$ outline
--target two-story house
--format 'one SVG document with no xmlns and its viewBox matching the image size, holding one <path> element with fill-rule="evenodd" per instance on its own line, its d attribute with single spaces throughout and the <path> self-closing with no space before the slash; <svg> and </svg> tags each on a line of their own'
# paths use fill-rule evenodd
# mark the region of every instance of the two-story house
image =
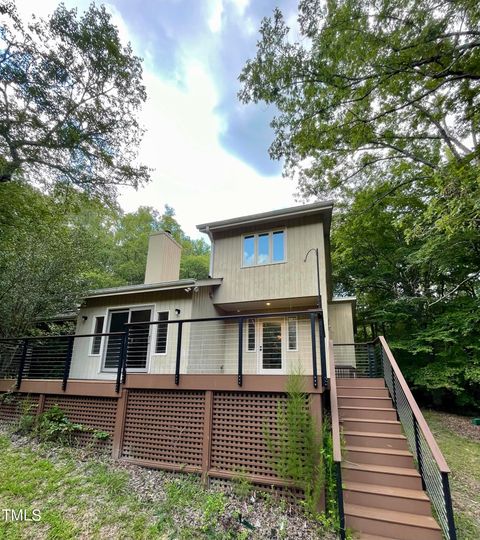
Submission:
<svg viewBox="0 0 480 540">
<path fill-rule="evenodd" d="M 13 337 L 0 340 L 0 419 L 17 420 L 24 410 L 41 413 L 58 404 L 71 421 L 91 428 L 79 435 L 92 442 L 92 429 L 110 435 L 99 444 L 111 448 L 112 456 L 132 463 L 174 471 L 200 473 L 206 485 L 210 479 L 223 482 L 240 476 L 265 489 L 292 489 L 292 478 L 285 478 L 274 464 L 285 448 L 274 451 L 265 439 L 266 429 L 281 441 L 286 431 L 279 414 L 288 399 L 286 392 L 289 375 L 300 371 L 315 433 L 320 434 L 327 402 L 330 411 L 331 443 L 340 539 L 346 538 L 345 527 L 357 530 L 364 538 L 421 539 L 457 539 L 446 463 L 383 336 L 366 343 L 354 343 L 353 299 L 332 297 L 329 236 L 333 204 L 323 202 L 203 224 L 197 228 L 211 240 L 210 278 L 203 280 L 179 279 L 181 247 L 166 231 L 150 236 L 144 284 L 91 291 L 80 308 L 75 335 Z M 438 522 L 432 517 L 431 499 Z"/>
<path fill-rule="evenodd" d="M 307 374 L 312 372 L 310 330 L 310 323 L 306 313 L 298 314 L 318 307 L 320 294 L 327 338 L 340 343 L 353 343 L 353 298 L 332 298 L 329 236 L 333 203 L 322 202 L 198 225 L 198 229 L 209 237 L 211 245 L 210 278 L 205 280 L 179 280 L 181 246 L 165 231 L 150 236 L 144 284 L 97 290 L 87 296 L 78 316 L 77 334 L 122 332 L 126 323 L 200 319 L 224 316 L 236 317 L 250 314 L 271 313 L 271 318 L 247 318 L 244 323 L 243 368 L 245 374 L 286 374 L 299 370 Z M 238 330 L 236 318 L 226 318 L 220 321 L 198 321 L 183 325 L 181 371 L 187 373 L 235 373 L 237 369 Z M 126 369 L 131 372 L 172 373 L 177 358 L 177 326 L 166 322 L 161 324 L 132 326 Z M 75 341 L 70 376 L 74 378 L 115 378 L 121 337 L 105 336 Z M 307 252 L 318 248 L 319 268 L 318 274 L 314 252 L 306 259 Z M 276 318 L 274 313 L 287 313 Z"/>
</svg>

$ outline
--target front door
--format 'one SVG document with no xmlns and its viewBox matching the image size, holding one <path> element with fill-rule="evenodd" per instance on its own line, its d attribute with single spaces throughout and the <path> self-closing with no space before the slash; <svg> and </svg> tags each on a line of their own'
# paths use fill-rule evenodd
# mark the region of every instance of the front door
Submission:
<svg viewBox="0 0 480 540">
<path fill-rule="evenodd" d="M 283 345 L 282 324 L 282 320 L 259 320 L 260 328 L 259 361 L 259 372 L 267 374 L 275 374 L 282 373 L 283 367 Z"/>
</svg>

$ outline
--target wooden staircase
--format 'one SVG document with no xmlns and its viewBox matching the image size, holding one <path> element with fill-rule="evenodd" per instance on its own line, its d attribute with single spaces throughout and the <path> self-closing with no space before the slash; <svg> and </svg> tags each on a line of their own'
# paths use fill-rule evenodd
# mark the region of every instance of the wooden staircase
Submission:
<svg viewBox="0 0 480 540">
<path fill-rule="evenodd" d="M 342 461 L 343 495 L 346 527 L 355 530 L 363 540 L 395 539 L 400 540 L 442 540 L 441 529 L 433 517 L 429 498 L 422 488 L 421 478 L 415 467 L 413 456 L 409 449 L 383 378 L 358 378 L 354 379 L 337 379 L 337 387 L 339 414 L 345 445 Z"/>
</svg>

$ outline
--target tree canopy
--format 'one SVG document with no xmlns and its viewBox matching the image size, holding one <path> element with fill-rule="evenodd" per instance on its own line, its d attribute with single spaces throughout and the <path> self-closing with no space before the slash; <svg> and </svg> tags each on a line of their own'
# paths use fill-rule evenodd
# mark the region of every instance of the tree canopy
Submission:
<svg viewBox="0 0 480 540">
<path fill-rule="evenodd" d="M 137 150 L 144 131 L 138 123 L 137 112 L 147 96 L 142 81 L 141 60 L 133 54 L 130 45 L 122 45 L 118 32 L 104 6 L 91 5 L 81 16 L 76 9 L 69 10 L 61 3 L 48 19 L 34 18 L 27 24 L 21 21 L 11 0 L 1 0 L 0 8 L 0 183 L 21 178 L 33 184 L 50 187 L 56 184 L 73 185 L 90 194 L 111 197 L 118 185 L 139 186 L 149 179 L 148 167 L 137 164 Z"/>
<path fill-rule="evenodd" d="M 297 25 L 290 30 L 280 9 L 262 21 L 256 56 L 247 62 L 241 73 L 240 100 L 273 104 L 277 112 L 272 124 L 275 136 L 270 149 L 271 158 L 285 158 L 284 174 L 297 179 L 300 197 L 305 199 L 329 197 L 338 202 L 332 230 L 333 266 L 337 295 L 356 294 L 357 302 L 358 339 L 368 339 L 379 333 L 386 333 L 413 385 L 431 399 L 472 408 L 480 404 L 480 83 L 480 10 L 477 0 L 442 2 L 435 0 L 303 0 L 299 2 Z"/>
<path fill-rule="evenodd" d="M 189 239 L 175 219 L 175 210 L 167 206 L 162 214 L 150 207 L 140 207 L 136 212 L 126 213 L 116 206 L 106 206 L 97 200 L 71 189 L 46 194 L 35 188 L 15 181 L 0 185 L 0 337 L 10 337 L 30 332 L 37 319 L 46 319 L 76 309 L 82 298 L 91 289 L 143 283 L 146 264 L 149 234 L 167 228 L 182 245 L 181 277 L 201 279 L 208 277 L 209 247 L 204 240 Z"/>
</svg>

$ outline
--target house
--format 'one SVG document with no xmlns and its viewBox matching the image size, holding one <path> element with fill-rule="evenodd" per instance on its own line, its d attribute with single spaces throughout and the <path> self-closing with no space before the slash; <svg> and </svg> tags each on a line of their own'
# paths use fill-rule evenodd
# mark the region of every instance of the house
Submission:
<svg viewBox="0 0 480 540">
<path fill-rule="evenodd" d="M 353 298 L 332 298 L 329 238 L 332 204 L 328 202 L 312 204 L 199 225 L 198 229 L 209 237 L 212 248 L 209 280 L 179 280 L 181 247 L 168 232 L 155 233 L 150 237 L 144 284 L 92 291 L 85 299 L 79 313 L 76 334 L 85 334 L 122 332 L 126 323 L 183 320 L 231 316 L 235 319 L 185 324 L 182 333 L 182 370 L 186 373 L 217 373 L 232 374 L 237 372 L 237 316 L 272 313 L 272 318 L 247 318 L 244 325 L 243 373 L 248 374 L 287 374 L 297 369 L 308 375 L 312 373 L 310 326 L 307 311 L 318 308 L 317 270 L 313 254 L 305 261 L 306 253 L 313 248 L 318 248 L 321 297 L 326 337 L 340 343 L 353 343 Z M 167 322 L 149 326 L 135 325 L 131 338 L 137 341 L 127 359 L 126 371 L 140 373 L 172 373 L 175 368 L 177 344 L 176 326 Z M 112 379 L 116 376 L 121 336 L 106 336 L 75 341 L 70 374 L 71 378 Z M 288 316 L 288 312 L 305 313 Z M 274 318 L 275 313 L 287 313 Z"/>
<path fill-rule="evenodd" d="M 0 419 L 16 421 L 27 403 L 39 414 L 58 404 L 72 421 L 109 434 L 108 440 L 94 443 L 109 448 L 114 458 L 149 467 L 200 474 L 205 483 L 232 480 L 239 475 L 266 490 L 290 490 L 291 481 L 279 475 L 271 449 L 265 440 L 265 427 L 279 433 L 278 412 L 288 398 L 285 392 L 289 373 L 301 373 L 313 421 L 320 432 L 327 408 L 330 415 L 340 537 L 344 539 L 346 526 L 359 531 L 365 538 L 441 540 L 442 536 L 456 540 L 447 465 L 383 336 L 367 343 L 354 343 L 354 298 L 333 298 L 329 239 L 332 208 L 330 201 L 198 225 L 198 229 L 209 237 L 212 247 L 209 279 L 200 280 L 179 279 L 181 246 L 165 231 L 150 236 L 144 284 L 91 291 L 80 308 L 75 335 L 0 339 Z M 91 441 L 91 432 L 80 436 Z"/>
</svg>

